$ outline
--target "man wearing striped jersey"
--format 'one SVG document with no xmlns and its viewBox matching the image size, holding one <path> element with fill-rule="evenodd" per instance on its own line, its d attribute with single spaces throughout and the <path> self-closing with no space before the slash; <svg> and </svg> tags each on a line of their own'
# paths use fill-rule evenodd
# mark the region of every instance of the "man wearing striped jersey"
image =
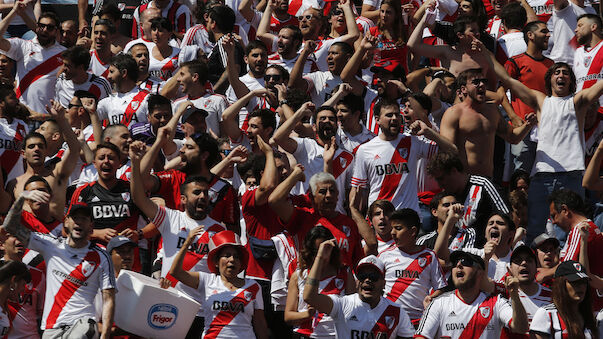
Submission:
<svg viewBox="0 0 603 339">
<path fill-rule="evenodd" d="M 452 280 L 456 289 L 434 298 L 425 311 L 414 338 L 430 339 L 443 337 L 454 339 L 460 338 L 487 339 L 499 339 L 503 327 L 507 327 L 514 333 L 524 333 L 528 331 L 529 327 L 527 315 L 519 296 L 519 280 L 514 277 L 508 277 L 505 285 L 511 298 L 508 300 L 499 295 L 488 294 L 480 290 L 480 283 L 484 277 L 485 266 L 481 257 L 462 251 L 456 251 L 451 254 L 452 270 Z"/>
<path fill-rule="evenodd" d="M 402 122 L 400 108 L 397 102 L 383 99 L 376 106 L 375 111 L 380 129 L 379 136 L 360 146 L 356 153 L 350 196 L 350 201 L 358 211 L 363 210 L 363 203 L 368 195 L 368 205 L 378 199 L 389 199 L 397 209 L 409 207 L 419 212 L 416 177 L 416 163 L 419 158 L 429 158 L 436 153 L 439 147 L 448 150 L 455 150 L 454 145 L 427 126 L 421 121 L 415 121 L 411 126 L 412 135 L 405 133 L 400 133 Z"/>
<path fill-rule="evenodd" d="M 94 48 L 90 50 L 90 59 L 89 72 L 103 78 L 107 78 L 109 73 L 109 68 L 111 60 L 113 56 L 111 49 L 112 36 L 117 30 L 109 20 L 100 19 L 95 22 L 93 31 L 94 43 Z"/>
<path fill-rule="evenodd" d="M 576 51 L 574 56 L 573 69 L 576 77 L 577 91 L 590 87 L 598 81 L 603 80 L 603 51 L 601 42 L 603 39 L 603 26 L 601 17 L 594 14 L 584 14 L 579 17 L 575 31 L 578 44 L 581 45 Z M 603 95 L 599 99 L 600 106 L 603 106 Z"/>
<path fill-rule="evenodd" d="M 109 338 L 111 326 L 113 322 L 115 290 L 116 283 L 111 259 L 105 250 L 89 241 L 93 228 L 92 211 L 86 203 L 77 203 L 72 205 L 65 219 L 65 230 L 68 238 L 60 238 L 31 231 L 20 224 L 21 213 L 11 210 L 2 228 L 12 234 L 28 248 L 40 252 L 46 261 L 47 269 L 46 286 L 47 290 L 41 327 L 44 331 L 43 338 L 82 337 L 89 332 L 101 338 Z M 50 194 L 40 191 L 24 191 L 13 204 L 13 209 L 21 209 L 26 199 L 41 202 L 48 202 Z M 94 301 L 100 289 L 102 293 L 102 329 L 97 328 L 97 324 L 101 319 L 97 319 Z"/>
<path fill-rule="evenodd" d="M 149 49 L 146 44 L 141 42 L 133 45 L 130 49 L 128 53 L 133 57 L 136 62 L 138 66 L 138 79 L 137 83 L 140 88 L 147 91 L 151 93 L 158 93 L 165 83 L 163 80 L 154 76 L 150 75 L 149 70 L 150 58 L 149 53 Z"/>
<path fill-rule="evenodd" d="M 406 208 L 395 211 L 390 217 L 394 244 L 378 255 L 385 265 L 385 286 L 386 298 L 402 306 L 410 318 L 413 325 L 417 326 L 423 313 L 423 301 L 430 292 L 443 288 L 447 285 L 444 275 L 435 253 L 426 247 L 414 244 L 420 228 L 420 220 L 417 212 L 411 209 Z"/>
</svg>

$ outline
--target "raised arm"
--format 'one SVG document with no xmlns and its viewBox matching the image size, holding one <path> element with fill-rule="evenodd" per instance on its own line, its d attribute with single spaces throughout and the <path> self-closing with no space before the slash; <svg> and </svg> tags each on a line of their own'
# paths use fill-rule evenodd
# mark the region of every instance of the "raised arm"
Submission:
<svg viewBox="0 0 603 339">
<path fill-rule="evenodd" d="M 239 164 L 243 163 L 247 160 L 248 156 L 248 152 L 246 146 L 240 145 L 230 151 L 230 153 L 221 161 L 217 164 L 212 167 L 210 171 L 215 175 L 222 176 L 224 172 L 229 168 L 235 164 Z"/>
<path fill-rule="evenodd" d="M 298 272 L 300 271 L 295 271 L 291 276 L 288 286 L 286 305 L 284 313 L 284 319 L 287 324 L 291 325 L 295 325 L 300 323 L 305 320 L 309 319 L 314 316 L 316 311 L 313 306 L 308 306 L 305 311 L 298 311 L 299 299 L 299 292 L 298 281 L 299 277 Z"/>
<path fill-rule="evenodd" d="M 50 194 L 42 191 L 35 190 L 31 191 L 23 191 L 19 197 L 15 201 L 4 221 L 2 228 L 12 235 L 13 235 L 27 247 L 30 239 L 31 230 L 21 224 L 21 216 L 24 202 L 27 200 L 31 200 L 35 202 L 45 203 L 49 203 L 50 199 Z"/>
<path fill-rule="evenodd" d="M 509 324 L 509 329 L 514 333 L 523 334 L 529 331 L 529 323 L 527 314 L 523 305 L 520 299 L 519 292 L 519 278 L 511 276 L 507 276 L 505 283 L 510 298 L 509 298 L 513 312 L 512 318 Z"/>
<path fill-rule="evenodd" d="M 515 128 L 506 121 L 503 117 L 500 117 L 497 129 L 497 134 L 501 137 L 508 142 L 512 144 L 517 144 L 523 140 L 533 127 L 537 125 L 537 121 L 536 114 L 530 113 L 525 116 L 526 121 L 519 126 Z"/>
<path fill-rule="evenodd" d="M 268 202 L 271 208 L 285 224 L 289 222 L 294 211 L 294 207 L 292 203 L 288 198 L 292 188 L 296 185 L 298 181 L 305 181 L 304 169 L 302 165 L 297 164 L 290 175 L 282 182 L 278 185 L 270 195 L 268 199 Z"/>
<path fill-rule="evenodd" d="M 354 207 L 350 207 L 350 213 L 352 218 L 356 223 L 359 232 L 362 237 L 365 241 L 365 245 L 364 252 L 365 255 L 378 255 L 378 244 L 375 232 L 371 227 L 364 216 Z"/>
<path fill-rule="evenodd" d="M 580 90 L 574 97 L 574 101 L 576 108 L 576 113 L 582 116 L 581 119 L 583 119 L 585 115 L 587 108 L 596 101 L 603 95 L 603 81 L 597 81 L 594 85 L 588 88 Z"/>
<path fill-rule="evenodd" d="M 600 179 L 599 172 L 601 162 L 603 159 L 603 142 L 600 142 L 587 167 L 583 178 L 582 185 L 584 187 L 587 189 L 597 191 L 603 191 L 603 180 Z"/>
<path fill-rule="evenodd" d="M 434 251 L 439 259 L 445 263 L 449 263 L 450 252 L 448 246 L 448 241 L 451 234 L 452 230 L 458 221 L 461 217 L 463 212 L 463 205 L 459 204 L 454 204 L 449 208 L 446 219 L 443 226 L 442 230 L 438 233 L 434 247 Z"/>
<path fill-rule="evenodd" d="M 241 98 L 250 92 L 249 88 L 239 79 L 239 66 L 235 60 L 235 46 L 236 40 L 232 34 L 229 34 L 222 39 L 222 45 L 227 56 L 226 70 L 228 77 L 228 81 L 233 89 L 237 98 Z"/>
<path fill-rule="evenodd" d="M 429 139 L 433 141 L 437 144 L 439 149 L 443 151 L 459 152 L 455 144 L 445 137 L 442 136 L 434 130 L 426 125 L 424 121 L 417 120 L 411 124 L 409 128 L 410 128 L 412 134 L 420 136 L 424 136 Z"/>
<path fill-rule="evenodd" d="M 197 227 L 190 231 L 185 241 L 176 255 L 170 269 L 169 274 L 190 288 L 197 289 L 199 284 L 199 272 L 191 271 L 187 271 L 183 269 L 183 261 L 187 251 L 190 246 L 195 238 L 204 232 L 204 226 L 202 225 Z"/>
<path fill-rule="evenodd" d="M 158 206 L 147 196 L 144 187 L 140 170 L 140 166 L 141 160 L 145 151 L 146 145 L 140 141 L 135 141 L 130 146 L 129 154 L 131 161 L 131 174 L 130 187 L 132 199 L 136 205 L 150 220 L 154 220 L 158 210 Z"/>
<path fill-rule="evenodd" d="M 314 52 L 317 46 L 315 41 L 310 40 L 306 40 L 303 48 L 298 57 L 290 74 L 288 85 L 289 88 L 297 88 L 304 92 L 308 91 L 308 83 L 302 77 L 305 63 L 310 54 Z"/>
<path fill-rule="evenodd" d="M 379 18 L 380 12 L 380 8 L 375 8 L 377 7 L 367 4 L 363 4 L 362 7 L 361 12 L 361 16 L 362 16 L 371 20 L 374 22 L 377 22 Z"/>
<path fill-rule="evenodd" d="M 263 42 L 269 49 L 273 45 L 273 41 L 277 40 L 279 38 L 272 33 L 271 34 L 270 27 L 270 23 L 274 7 L 276 7 L 276 0 L 269 0 L 269 2 L 265 9 L 258 27 L 256 34 L 256 38 Z"/>
<path fill-rule="evenodd" d="M 254 10 L 252 6 L 253 2 L 253 0 L 242 0 L 238 7 L 238 10 L 242 17 L 249 23 L 251 23 L 255 15 Z"/>
<path fill-rule="evenodd" d="M 333 302 L 329 296 L 318 293 L 318 287 L 322 271 L 324 266 L 328 265 L 332 250 L 337 244 L 335 239 L 330 239 L 321 243 L 317 252 L 316 256 L 305 283 L 303 297 L 304 301 L 315 308 L 320 312 L 330 314 L 333 308 Z"/>
<path fill-rule="evenodd" d="M 291 139 L 290 135 L 297 123 L 301 121 L 304 116 L 311 113 L 314 109 L 314 104 L 310 102 L 305 102 L 301 107 L 291 118 L 285 121 L 274 133 L 271 142 L 272 144 L 272 141 L 283 148 L 287 152 L 293 154 L 296 150 L 298 146 L 297 142 L 292 138 Z"/>
<path fill-rule="evenodd" d="M 98 104 L 96 100 L 92 98 L 81 98 L 81 103 L 84 108 L 88 112 L 93 129 L 93 133 L 94 141 L 90 147 L 92 150 L 96 149 L 96 145 L 102 143 L 102 132 L 103 130 L 102 125 L 97 113 L 97 104 Z"/>
<path fill-rule="evenodd" d="M 88 6 L 88 0 L 78 0 L 77 3 L 78 16 L 79 28 L 79 32 L 78 32 L 80 36 L 85 36 L 89 35 L 90 31 L 90 29 L 86 17 Z"/>
<path fill-rule="evenodd" d="M 54 118 L 58 125 L 60 133 L 61 133 L 69 148 L 67 155 L 56 165 L 54 172 L 56 178 L 59 184 L 67 179 L 75 169 L 78 159 L 80 155 L 81 147 L 79 142 L 77 136 L 69 124 L 65 116 L 65 109 L 58 101 L 50 100 L 51 107 L 47 107 L 51 117 Z"/>
<path fill-rule="evenodd" d="M 413 31 L 410 37 L 408 42 L 408 46 L 412 52 L 416 55 L 431 57 L 446 60 L 450 59 L 451 53 L 450 47 L 445 45 L 437 46 L 425 44 L 422 39 L 423 35 L 423 31 L 426 26 L 426 22 L 428 15 L 435 15 L 428 11 L 427 11 L 421 19 Z"/>
<path fill-rule="evenodd" d="M 275 162 L 274 151 L 271 146 L 266 143 L 260 136 L 256 140 L 260 150 L 261 150 L 265 157 L 265 165 L 260 182 L 259 186 L 255 193 L 254 197 L 256 206 L 260 206 L 267 203 L 270 195 L 278 185 L 278 176 L 276 164 Z"/>
<path fill-rule="evenodd" d="M 347 32 L 345 35 L 341 36 L 341 41 L 349 44 L 353 46 L 355 41 L 357 40 L 360 35 L 359 32 L 358 27 L 355 20 L 355 16 L 352 9 L 353 4 L 353 0 L 340 0 L 338 7 L 343 10 L 346 22 Z"/>
<path fill-rule="evenodd" d="M 362 96 L 365 90 L 365 87 L 361 81 L 356 78 L 356 74 L 357 74 L 365 54 L 367 53 L 371 53 L 371 49 L 375 47 L 377 40 L 377 38 L 367 33 L 359 45 L 350 59 L 346 64 L 343 69 L 340 75 L 343 81 L 351 85 L 352 91 L 355 95 Z"/>
<path fill-rule="evenodd" d="M 231 105 L 225 109 L 222 115 L 222 130 L 231 140 L 236 141 L 240 140 L 243 133 L 239 127 L 239 113 L 242 108 L 257 94 L 259 94 L 259 91 L 248 92 L 248 93 L 241 97 Z"/>
</svg>

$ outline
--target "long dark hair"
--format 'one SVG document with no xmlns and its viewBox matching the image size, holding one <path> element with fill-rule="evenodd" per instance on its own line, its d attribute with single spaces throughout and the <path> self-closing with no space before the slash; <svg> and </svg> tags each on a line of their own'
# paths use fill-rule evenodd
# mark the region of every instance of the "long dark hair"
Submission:
<svg viewBox="0 0 603 339">
<path fill-rule="evenodd" d="M 402 15 L 401 0 L 384 0 L 380 6 L 386 5 L 390 6 L 395 13 L 395 17 L 392 30 L 390 31 L 381 20 L 380 17 L 377 25 L 380 32 L 388 31 L 392 36 L 392 40 L 394 40 L 396 45 L 400 46 L 404 45 L 407 38 L 407 31 L 402 19 Z"/>
<path fill-rule="evenodd" d="M 594 336 L 594 338 L 598 338 L 598 330 L 592 311 L 592 299 L 590 291 L 590 286 L 587 288 L 585 297 L 578 306 L 578 313 L 573 312 L 572 304 L 575 302 L 570 299 L 567 289 L 566 284 L 567 279 L 564 276 L 555 278 L 552 289 L 553 301 L 557 309 L 557 311 L 567 328 L 569 338 L 584 338 L 584 329 L 579 326 L 579 320 L 581 316 L 584 321 L 584 328 L 588 328 Z"/>
<path fill-rule="evenodd" d="M 329 240 L 334 238 L 334 237 L 330 230 L 321 225 L 319 225 L 312 228 L 306 235 L 303 242 L 303 246 L 300 252 L 300 270 L 302 271 L 307 268 L 309 269 L 312 265 L 316 257 L 319 248 L 315 246 L 315 241 L 318 239 Z M 329 261 L 329 265 L 337 268 L 341 265 L 339 248 L 336 246 L 332 251 Z"/>
</svg>

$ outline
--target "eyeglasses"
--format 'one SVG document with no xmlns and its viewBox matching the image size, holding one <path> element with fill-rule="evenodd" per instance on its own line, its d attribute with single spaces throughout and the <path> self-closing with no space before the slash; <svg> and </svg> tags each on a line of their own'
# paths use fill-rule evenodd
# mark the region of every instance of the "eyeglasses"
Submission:
<svg viewBox="0 0 603 339">
<path fill-rule="evenodd" d="M 51 24 L 45 24 L 38 22 L 37 25 L 37 27 L 43 30 L 43 29 L 47 29 L 48 31 L 52 31 L 56 29 L 56 26 Z"/>
<path fill-rule="evenodd" d="M 483 82 L 485 86 L 486 85 L 488 84 L 488 79 L 486 78 L 481 78 L 479 79 L 475 79 L 471 80 L 471 83 L 476 86 L 477 86 L 481 83 Z"/>
<path fill-rule="evenodd" d="M 368 279 L 373 282 L 375 282 L 379 281 L 382 277 L 378 272 L 372 271 L 361 271 L 356 274 L 356 276 L 359 281 L 363 281 L 367 279 Z"/>
<path fill-rule="evenodd" d="M 272 81 L 270 80 L 276 81 L 280 81 L 281 79 L 281 75 L 279 74 L 267 74 L 265 75 L 264 76 L 264 80 L 267 81 Z"/>
<path fill-rule="evenodd" d="M 305 18 L 308 22 L 309 21 L 313 18 L 313 14 L 305 14 L 307 15 L 302 15 L 297 17 L 298 21 L 302 22 Z"/>
<path fill-rule="evenodd" d="M 70 102 L 68 105 L 68 109 L 70 109 L 76 107 L 83 107 L 83 105 L 71 104 Z"/>
<path fill-rule="evenodd" d="M 233 151 L 231 150 L 221 150 L 220 153 L 225 154 L 223 155 L 227 156 Z"/>
</svg>

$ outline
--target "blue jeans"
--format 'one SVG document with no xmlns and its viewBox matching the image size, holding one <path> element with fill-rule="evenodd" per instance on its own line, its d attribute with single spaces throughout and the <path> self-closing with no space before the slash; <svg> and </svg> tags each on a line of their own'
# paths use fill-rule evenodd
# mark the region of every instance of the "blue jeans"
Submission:
<svg viewBox="0 0 603 339">
<path fill-rule="evenodd" d="M 582 186 L 582 179 L 583 175 L 581 171 L 574 171 L 570 172 L 548 173 L 537 173 L 532 177 L 528 191 L 528 226 L 526 243 L 530 244 L 535 237 L 545 232 L 546 228 L 546 222 L 550 214 L 549 207 L 547 200 L 550 194 L 554 191 L 561 189 L 569 189 L 579 194 L 584 198 L 584 190 Z"/>
<path fill-rule="evenodd" d="M 513 162 L 513 167 L 514 171 L 521 169 L 527 173 L 531 173 L 532 167 L 535 159 L 536 153 L 536 149 L 537 143 L 530 140 L 530 133 L 528 133 L 524 139 L 517 144 L 511 144 L 511 151 Z"/>
</svg>

